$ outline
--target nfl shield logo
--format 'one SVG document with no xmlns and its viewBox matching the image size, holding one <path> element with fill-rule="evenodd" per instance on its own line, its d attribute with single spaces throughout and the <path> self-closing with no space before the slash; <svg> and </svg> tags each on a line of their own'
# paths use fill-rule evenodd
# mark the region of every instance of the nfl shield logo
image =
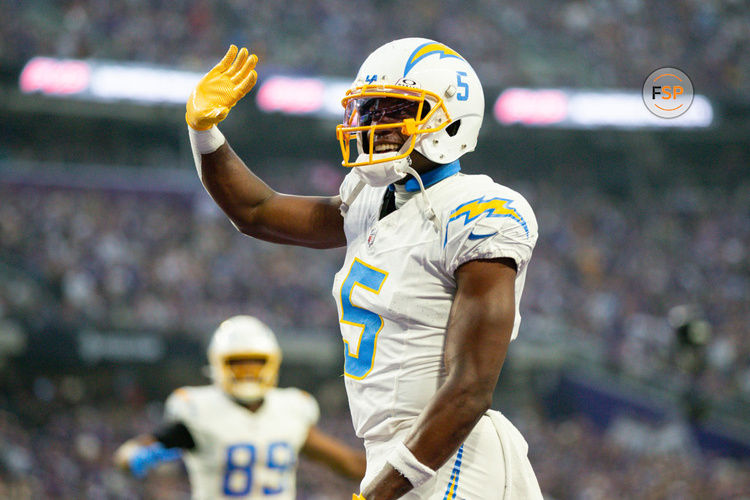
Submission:
<svg viewBox="0 0 750 500">
<path fill-rule="evenodd" d="M 375 240 L 377 229 L 376 227 L 373 227 L 369 233 L 367 239 L 368 248 L 372 246 Z"/>
</svg>

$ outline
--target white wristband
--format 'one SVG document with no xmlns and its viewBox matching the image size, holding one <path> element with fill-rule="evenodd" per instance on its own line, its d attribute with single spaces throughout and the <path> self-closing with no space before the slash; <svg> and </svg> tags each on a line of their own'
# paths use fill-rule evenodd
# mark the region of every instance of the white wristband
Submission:
<svg viewBox="0 0 750 500">
<path fill-rule="evenodd" d="M 190 142 L 196 168 L 200 177 L 201 173 L 201 154 L 208 154 L 214 152 L 227 141 L 216 125 L 207 130 L 198 131 L 189 126 L 188 127 Z"/>
<path fill-rule="evenodd" d="M 407 478 L 414 488 L 419 487 L 436 475 L 435 471 L 420 462 L 405 445 L 402 441 L 396 447 L 390 455 L 385 460 L 390 464 L 406 478 Z"/>
</svg>

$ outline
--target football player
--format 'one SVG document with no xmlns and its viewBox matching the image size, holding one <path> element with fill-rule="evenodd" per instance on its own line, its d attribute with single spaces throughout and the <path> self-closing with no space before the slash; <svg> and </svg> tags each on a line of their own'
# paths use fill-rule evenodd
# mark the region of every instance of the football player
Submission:
<svg viewBox="0 0 750 500">
<path fill-rule="evenodd" d="M 541 492 L 527 456 L 527 444 L 515 427 L 499 412 L 491 410 L 492 397 L 510 341 L 517 336 L 520 322 L 519 304 L 531 255 L 538 236 L 534 212 L 522 195 L 484 175 L 463 175 L 459 159 L 475 148 L 484 113 L 483 88 L 473 68 L 458 52 L 435 40 L 408 38 L 386 43 L 367 57 L 343 99 L 344 117 L 336 132 L 348 172 L 336 197 L 291 196 L 274 191 L 246 167 L 216 126 L 256 83 L 256 56 L 232 45 L 223 59 L 199 81 L 187 102 L 186 119 L 196 165 L 204 187 L 240 231 L 261 240 L 319 248 L 347 246 L 346 258 L 334 279 L 333 294 L 337 303 L 344 348 L 345 381 L 355 431 L 365 442 L 368 468 L 357 499 L 467 499 L 541 498 Z M 351 140 L 356 143 L 356 152 L 350 151 Z"/>
<path fill-rule="evenodd" d="M 320 431 L 316 426 L 320 411 L 316 402 L 308 393 L 295 388 L 276 388 L 281 352 L 273 333 L 265 324 L 252 316 L 235 316 L 224 321 L 215 332 L 207 349 L 213 385 L 179 388 L 166 400 L 165 425 L 152 434 L 133 438 L 122 445 L 115 454 L 115 463 L 139 476 L 160 463 L 183 458 L 189 475 L 193 499 L 236 498 L 259 499 L 268 497 L 291 500 L 295 498 L 295 478 L 298 453 L 325 464 L 342 475 L 360 481 L 365 473 L 365 454 Z"/>
</svg>

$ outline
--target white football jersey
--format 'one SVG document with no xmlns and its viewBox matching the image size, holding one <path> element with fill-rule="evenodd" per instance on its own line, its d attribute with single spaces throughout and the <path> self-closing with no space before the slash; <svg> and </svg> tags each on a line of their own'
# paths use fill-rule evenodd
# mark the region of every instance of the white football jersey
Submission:
<svg viewBox="0 0 750 500">
<path fill-rule="evenodd" d="M 291 388 L 272 389 L 266 394 L 264 403 L 258 411 L 252 412 L 233 401 L 219 387 L 209 386 L 180 388 L 171 394 L 166 403 L 166 421 L 181 421 L 193 436 L 196 447 L 183 455 L 190 479 L 193 499 L 235 498 L 254 499 L 272 498 L 282 500 L 293 500 L 295 496 L 295 479 L 298 453 L 306 440 L 310 427 L 316 424 L 319 417 L 319 409 L 315 399 L 303 391 Z"/>
<path fill-rule="evenodd" d="M 521 318 L 518 310 L 528 265 L 537 237 L 537 223 L 530 205 L 519 193 L 495 183 L 489 176 L 457 173 L 427 188 L 427 196 L 439 220 L 439 230 L 425 215 L 426 206 L 419 192 L 398 209 L 378 221 L 385 189 L 366 185 L 348 209 L 344 219 L 347 247 L 344 265 L 334 278 L 333 294 L 336 300 L 345 348 L 345 380 L 355 432 L 368 444 L 389 439 L 411 425 L 445 379 L 443 348 L 450 309 L 456 292 L 455 270 L 470 260 L 506 257 L 514 259 L 518 270 L 515 285 L 516 314 L 512 337 L 516 337 Z M 343 181 L 340 192 L 342 199 L 347 199 L 359 180 L 351 171 Z"/>
</svg>

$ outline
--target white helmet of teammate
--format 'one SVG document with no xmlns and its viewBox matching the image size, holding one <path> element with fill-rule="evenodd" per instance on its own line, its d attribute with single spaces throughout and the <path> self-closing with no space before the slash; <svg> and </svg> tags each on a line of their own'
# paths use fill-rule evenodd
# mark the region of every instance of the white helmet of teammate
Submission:
<svg viewBox="0 0 750 500">
<path fill-rule="evenodd" d="M 267 391 L 276 385 L 281 361 L 281 351 L 274 334 L 269 327 L 253 316 L 240 315 L 224 320 L 214 333 L 208 348 L 211 377 L 215 383 L 231 396 L 243 402 L 252 402 L 263 398 Z"/>
<path fill-rule="evenodd" d="M 484 114 L 484 94 L 479 78 L 468 62 L 456 51 L 439 42 L 422 38 L 406 38 L 393 41 L 382 46 L 369 55 L 362 65 L 351 88 L 342 100 L 345 111 L 343 124 L 337 126 L 337 137 L 340 142 L 344 166 L 357 167 L 390 162 L 408 157 L 414 149 L 436 164 L 447 164 L 474 150 Z M 408 107 L 413 116 L 394 123 L 375 123 L 377 120 L 369 109 L 375 98 L 396 97 L 404 101 L 403 107 Z M 374 131 L 384 129 L 397 129 L 408 138 L 398 151 L 373 151 Z M 350 140 L 357 140 L 358 158 L 350 162 Z M 406 111 L 402 110 L 401 115 L 406 117 Z M 399 116 L 398 108 L 393 115 Z"/>
</svg>

